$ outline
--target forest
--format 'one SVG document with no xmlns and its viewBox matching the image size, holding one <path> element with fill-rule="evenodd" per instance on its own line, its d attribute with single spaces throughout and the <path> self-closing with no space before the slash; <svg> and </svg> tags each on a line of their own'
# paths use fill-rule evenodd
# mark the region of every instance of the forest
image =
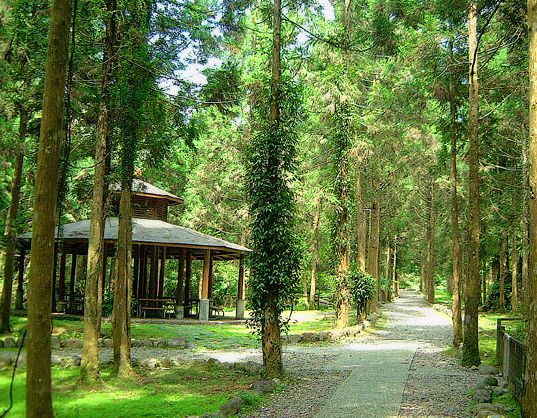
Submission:
<svg viewBox="0 0 537 418">
<path fill-rule="evenodd" d="M 111 326 L 112 375 L 129 380 L 138 372 L 132 361 L 133 312 L 140 302 L 132 274 L 139 271 L 140 246 L 133 245 L 133 180 L 143 180 L 182 201 L 165 209 L 167 221 L 250 249 L 244 260 L 213 263 L 211 256 L 187 259 L 194 290 L 199 288 L 198 315 L 205 299 L 229 309 L 237 298 L 246 300 L 249 327 L 260 341 L 264 377 L 283 376 L 282 341 L 291 326 L 284 313 L 326 307 L 335 311 L 331 327 L 345 329 L 397 298 L 401 289 L 418 289 L 430 305 L 442 301 L 451 308 L 453 354 L 463 367 L 478 367 L 483 358 L 481 314 L 521 318 L 520 337 L 527 347 L 521 402 L 522 416 L 537 418 L 537 206 L 534 188 L 537 178 L 537 70 L 537 1 L 499 0 L 308 0 L 283 2 L 279 0 L 9 0 L 0 4 L 0 263 L 2 282 L 0 335 L 22 337 L 26 358 L 25 409 L 27 417 L 52 417 L 55 372 L 50 363 L 55 327 L 49 316 L 63 300 L 57 293 L 72 269 L 71 292 L 81 295 L 81 365 L 77 377 L 87 386 L 104 379 L 99 340 Z M 175 257 L 163 250 L 160 297 L 183 289 L 184 249 Z M 61 227 L 87 220 L 89 229 L 83 256 L 64 259 Z M 118 221 L 114 250 L 108 255 L 105 222 L 115 210 Z M 19 237 L 31 230 L 33 238 L 24 250 Z M 204 292 L 205 280 L 210 280 L 210 298 Z"/>
</svg>

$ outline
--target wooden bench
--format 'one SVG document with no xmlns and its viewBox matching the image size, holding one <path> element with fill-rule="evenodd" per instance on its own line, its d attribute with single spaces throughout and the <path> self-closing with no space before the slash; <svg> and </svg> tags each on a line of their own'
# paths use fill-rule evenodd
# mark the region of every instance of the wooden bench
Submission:
<svg viewBox="0 0 537 418">
<path fill-rule="evenodd" d="M 166 297 L 164 298 L 142 298 L 138 299 L 138 316 L 146 318 L 148 311 L 161 312 L 163 318 L 170 317 L 175 314 L 175 298 Z"/>
</svg>

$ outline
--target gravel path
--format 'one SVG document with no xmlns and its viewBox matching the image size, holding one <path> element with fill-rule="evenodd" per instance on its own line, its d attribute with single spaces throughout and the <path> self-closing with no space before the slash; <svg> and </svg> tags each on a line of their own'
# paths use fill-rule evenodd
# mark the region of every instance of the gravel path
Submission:
<svg viewBox="0 0 537 418">
<path fill-rule="evenodd" d="M 295 374 L 296 380 L 286 391 L 273 395 L 270 404 L 253 413 L 252 417 L 312 417 L 325 418 L 348 417 L 468 417 L 469 391 L 479 380 L 477 372 L 460 367 L 455 360 L 444 355 L 443 351 L 449 345 L 452 333 L 450 319 L 436 311 L 424 302 L 421 296 L 410 292 L 402 292 L 401 297 L 395 302 L 384 306 L 388 322 L 386 328 L 341 344 L 325 346 L 301 346 L 287 347 L 284 352 L 284 366 Z"/>
</svg>

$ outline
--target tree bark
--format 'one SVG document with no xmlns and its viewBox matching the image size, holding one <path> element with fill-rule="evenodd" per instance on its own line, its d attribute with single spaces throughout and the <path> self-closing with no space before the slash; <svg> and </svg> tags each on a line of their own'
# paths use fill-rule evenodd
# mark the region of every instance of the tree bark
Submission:
<svg viewBox="0 0 537 418">
<path fill-rule="evenodd" d="M 523 181 L 523 201 L 522 208 L 523 206 L 522 215 L 522 258 L 521 281 L 522 289 L 521 302 L 525 304 L 527 303 L 527 295 L 529 271 L 529 189 L 529 171 L 527 153 L 527 138 L 524 138 L 522 146 Z"/>
<path fill-rule="evenodd" d="M 426 278 L 425 283 L 427 299 L 428 303 L 434 303 L 435 295 L 434 269 L 435 267 L 435 225 L 436 221 L 435 198 L 435 184 L 433 179 L 431 182 L 429 209 L 429 219 L 427 231 L 427 257 Z"/>
<path fill-rule="evenodd" d="M 114 360 L 118 376 L 125 376 L 130 375 L 132 370 L 130 354 L 130 322 L 131 288 L 132 241 L 131 198 L 131 187 L 130 183 L 123 184 L 122 189 L 120 202 L 119 225 L 117 247 L 117 274 L 114 289 L 114 302 L 112 322 L 112 329 Z"/>
<path fill-rule="evenodd" d="M 462 342 L 462 319 L 461 296 L 461 255 L 459 225 L 459 212 L 457 186 L 458 177 L 457 172 L 457 127 L 456 123 L 457 113 L 457 107 L 455 101 L 455 91 L 453 82 L 450 82 L 450 151 L 451 155 L 450 166 L 450 182 L 451 212 L 452 236 L 452 255 L 453 259 L 452 284 L 452 322 L 454 331 L 453 346 L 457 349 Z"/>
<path fill-rule="evenodd" d="M 311 309 L 313 309 L 315 305 L 315 299 L 317 276 L 317 272 L 319 264 L 319 260 L 318 239 L 320 222 L 321 206 L 321 201 L 319 200 L 316 206 L 313 225 L 313 231 L 312 254 L 312 266 L 310 287 L 309 304 Z"/>
<path fill-rule="evenodd" d="M 391 279 L 391 246 L 389 238 L 387 241 L 386 252 L 386 258 L 385 275 L 387 282 L 387 301 L 392 301 L 393 299 L 393 283 Z"/>
<path fill-rule="evenodd" d="M 378 302 L 381 296 L 381 284 L 379 274 L 379 248 L 380 226 L 380 208 L 378 202 L 374 202 L 371 211 L 371 232 L 368 263 L 368 272 L 376 280 L 376 295 L 371 302 L 371 310 L 374 311 L 378 308 Z"/>
<path fill-rule="evenodd" d="M 530 226 L 529 230 L 530 240 L 530 268 L 528 281 L 527 300 L 534 303 L 528 303 L 528 326 L 529 332 L 526 359 L 526 367 L 524 379 L 524 390 L 522 398 L 523 418 L 532 418 L 537 417 L 537 305 L 537 258 L 537 32 L 537 0 L 528 0 L 527 8 L 529 33 L 529 79 L 530 83 L 529 92 L 529 155 L 530 165 L 529 176 L 530 200 L 529 204 Z"/>
<path fill-rule="evenodd" d="M 53 418 L 51 390 L 51 370 L 50 366 L 51 346 L 51 320 L 50 315 L 52 304 L 52 278 L 54 263 L 54 235 L 57 200 L 61 141 L 64 137 L 64 95 L 66 80 L 68 49 L 68 41 L 71 13 L 70 0 L 53 0 L 50 11 L 50 25 L 48 37 L 48 45 L 39 147 L 37 158 L 37 170 L 35 179 L 35 198 L 32 228 L 32 237 L 30 263 L 28 278 L 28 315 L 27 330 L 28 336 L 27 357 L 26 412 L 28 418 Z"/>
<path fill-rule="evenodd" d="M 103 71 L 101 81 L 101 102 L 97 125 L 97 135 L 95 151 L 95 162 L 94 183 L 90 222 L 87 264 L 87 274 L 85 286 L 84 313 L 84 336 L 82 357 L 80 374 L 83 380 L 94 381 L 98 378 L 100 364 L 98 339 L 100 335 L 102 308 L 100 301 L 103 290 L 104 264 L 105 251 L 104 234 L 106 213 L 105 204 L 107 188 L 106 177 L 107 166 L 106 161 L 109 132 L 110 94 L 110 86 L 113 68 L 116 61 L 115 47 L 116 43 L 116 24 L 115 20 L 116 6 L 116 0 L 107 0 L 106 7 L 109 15 L 106 25 L 106 36 L 103 54 Z"/>
<path fill-rule="evenodd" d="M 15 305 L 15 309 L 19 310 L 23 310 L 24 277 L 25 259 L 25 250 L 23 249 L 19 257 L 18 278 L 16 296 Z"/>
<path fill-rule="evenodd" d="M 469 138 L 468 164 L 469 168 L 468 225 L 468 265 L 464 296 L 465 302 L 464 330 L 462 364 L 468 366 L 480 365 L 480 359 L 478 341 L 478 309 L 480 297 L 480 213 L 479 146 L 479 139 L 478 130 L 479 124 L 478 87 L 477 14 L 477 1 L 471 0 L 469 7 L 468 31 L 469 39 Z"/>
<path fill-rule="evenodd" d="M 511 243 L 512 249 L 511 256 L 511 269 L 512 283 L 512 287 L 511 308 L 514 313 L 518 310 L 518 279 L 517 275 L 518 271 L 517 266 L 518 268 L 518 261 L 516 235 L 516 229 L 512 229 Z"/>
<path fill-rule="evenodd" d="M 355 205 L 356 209 L 357 237 L 357 262 L 360 269 L 365 272 L 366 270 L 366 242 L 367 238 L 366 233 L 366 220 L 364 215 L 363 206 L 363 199 L 361 183 L 361 175 L 358 171 L 356 175 L 355 188 L 356 200 Z"/>
<path fill-rule="evenodd" d="M 507 257 L 508 241 L 507 232 L 504 230 L 502 230 L 501 235 L 501 242 L 499 258 L 500 259 L 499 272 L 499 308 L 500 312 L 505 312 L 505 278 L 507 270 Z"/>
<path fill-rule="evenodd" d="M 397 271 L 397 237 L 396 235 L 394 242 L 393 264 L 392 272 L 393 276 L 393 280 L 395 292 L 395 297 L 399 297 L 399 281 Z"/>
<path fill-rule="evenodd" d="M 7 219 L 5 223 L 5 229 L 6 241 L 4 265 L 4 275 L 3 288 L 0 303 L 0 334 L 10 332 L 10 318 L 12 295 L 16 239 L 14 228 L 14 224 L 18 215 L 20 200 L 20 194 L 22 182 L 22 176 L 24 155 L 21 149 L 17 155 L 15 165 L 15 172 L 12 180 L 11 201 Z M 21 108 L 20 112 L 19 131 L 19 141 L 21 148 L 26 136 L 27 118 L 28 118 L 26 109 Z"/>
</svg>

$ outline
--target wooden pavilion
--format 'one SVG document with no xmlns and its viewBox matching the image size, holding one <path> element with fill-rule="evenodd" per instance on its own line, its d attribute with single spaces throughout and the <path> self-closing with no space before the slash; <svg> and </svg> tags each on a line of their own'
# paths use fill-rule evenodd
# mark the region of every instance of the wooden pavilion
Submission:
<svg viewBox="0 0 537 418">
<path fill-rule="evenodd" d="M 163 317 L 174 315 L 178 318 L 195 314 L 203 321 L 207 321 L 216 308 L 212 304 L 213 266 L 214 261 L 239 260 L 239 271 L 236 307 L 236 319 L 244 319 L 244 256 L 251 251 L 245 247 L 168 222 L 168 206 L 183 204 L 183 199 L 136 178 L 133 182 L 133 217 L 132 221 L 133 267 L 132 297 L 136 304 L 136 313 L 141 316 L 153 316 L 158 315 Z M 59 269 L 55 266 L 53 294 L 53 309 L 80 311 L 83 306 L 83 296 L 75 293 L 77 257 L 87 255 L 90 220 L 86 220 L 68 224 L 62 226 L 60 235 L 56 234 L 56 241 L 60 252 Z M 118 231 L 118 220 L 117 216 L 119 203 L 118 186 L 114 185 L 110 188 L 114 196 L 111 214 L 105 221 L 105 231 L 104 236 L 107 259 L 114 257 Z M 164 285 L 166 260 L 178 259 L 177 284 L 174 295 L 164 295 Z M 28 232 L 17 237 L 20 250 L 19 273 L 19 286 L 22 286 L 25 255 L 30 248 L 32 235 Z M 192 260 L 202 260 L 203 264 L 198 298 L 194 296 L 192 290 Z M 66 285 L 67 256 L 71 256 L 71 265 L 69 289 Z M 107 262 L 104 266 L 103 290 L 106 283 Z M 79 267 L 86 269 L 85 264 Z"/>
</svg>

